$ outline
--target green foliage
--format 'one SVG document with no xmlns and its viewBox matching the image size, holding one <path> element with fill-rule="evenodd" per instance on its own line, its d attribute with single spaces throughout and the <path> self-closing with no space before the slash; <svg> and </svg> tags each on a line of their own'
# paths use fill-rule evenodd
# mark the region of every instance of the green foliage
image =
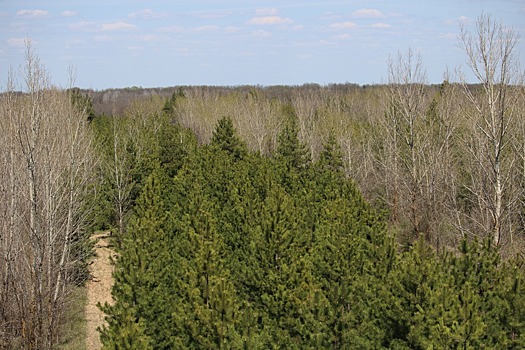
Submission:
<svg viewBox="0 0 525 350">
<path fill-rule="evenodd" d="M 148 177 L 143 194 L 137 204 L 136 215 L 131 223 L 128 233 L 123 239 L 117 262 L 117 268 L 114 274 L 115 282 L 112 295 L 116 302 L 112 305 L 105 305 L 102 309 L 111 316 L 107 316 L 108 326 L 102 329 L 101 338 L 106 349 L 133 349 L 146 348 L 150 341 L 150 331 L 158 337 L 159 323 L 157 327 L 143 326 L 143 320 L 156 310 L 152 296 L 155 295 L 156 275 L 155 271 L 162 272 L 168 252 L 163 250 L 164 228 L 166 219 L 165 205 L 163 199 L 163 193 L 167 179 L 163 175 L 159 168 Z"/>
<path fill-rule="evenodd" d="M 221 150 L 225 151 L 235 158 L 240 159 L 245 155 L 247 151 L 245 143 L 237 136 L 231 118 L 227 117 L 222 117 L 224 118 L 219 119 L 217 126 L 212 136 L 211 145 Z"/>
<path fill-rule="evenodd" d="M 79 88 L 73 88 L 68 90 L 71 102 L 75 108 L 86 115 L 88 121 L 92 121 L 96 116 L 95 110 L 93 104 L 92 98 L 87 95 L 81 93 Z"/>
<path fill-rule="evenodd" d="M 287 108 L 285 108 L 286 117 L 284 126 L 278 136 L 278 140 L 276 158 L 282 161 L 286 165 L 288 169 L 300 170 L 306 168 L 310 161 L 310 159 L 307 148 L 299 139 L 299 128 L 297 124 L 297 118 L 291 106 Z"/>
<path fill-rule="evenodd" d="M 102 350 L 142 350 L 155 349 L 151 344 L 151 339 L 145 335 L 143 320 L 137 320 L 134 315 L 134 311 L 132 307 L 124 303 L 120 309 L 102 309 L 112 313 L 112 317 L 108 319 L 109 327 L 114 331 L 110 333 L 108 330 L 102 330 L 101 337 L 103 345 Z"/>
<path fill-rule="evenodd" d="M 162 112 L 166 114 L 171 116 L 174 112 L 177 105 L 178 100 L 185 98 L 185 93 L 181 86 L 177 91 L 173 92 L 171 98 L 166 100 L 162 109 Z"/>
<path fill-rule="evenodd" d="M 439 256 L 434 253 L 421 241 L 417 242 L 411 251 L 404 254 L 401 264 L 394 281 L 398 326 L 398 331 L 395 335 L 411 348 L 463 348 L 468 349 L 491 348 L 521 348 L 523 340 L 511 325 L 520 323 L 519 318 L 523 319 L 523 314 L 512 312 L 517 290 L 512 288 L 519 279 L 507 272 L 510 266 L 501 262 L 499 251 L 492 246 L 489 239 L 481 243 L 463 240 L 460 252 L 456 255 L 447 252 Z"/>
<path fill-rule="evenodd" d="M 195 136 L 192 132 L 173 122 L 166 120 L 163 124 L 158 136 L 158 156 L 161 167 L 165 170 L 169 177 L 173 177 L 182 166 L 186 157 L 192 154 L 195 150 L 197 146 L 197 141 Z"/>
<path fill-rule="evenodd" d="M 340 145 L 338 143 L 332 130 L 329 135 L 327 142 L 323 146 L 323 148 L 320 154 L 318 163 L 320 167 L 334 173 L 343 173 L 344 169 L 343 156 Z"/>
<path fill-rule="evenodd" d="M 131 111 L 125 116 L 98 116 L 90 123 L 100 155 L 100 161 L 96 170 L 99 176 L 99 186 L 98 199 L 94 202 L 96 206 L 96 229 L 112 229 L 117 228 L 118 232 L 125 231 L 132 209 L 142 190 L 144 183 L 149 175 L 159 164 L 169 177 L 174 176 L 181 167 L 185 158 L 194 152 L 197 146 L 196 136 L 190 131 L 174 121 L 172 117 L 165 113 L 160 114 L 153 111 L 140 111 L 139 106 L 137 111 Z"/>
<path fill-rule="evenodd" d="M 185 159 L 171 183 L 164 167 L 152 173 L 144 187 L 118 261 L 114 291 L 115 305 L 104 309 L 111 317 L 118 318 L 124 305 L 134 311 L 133 318 L 145 324 L 144 333 L 158 348 L 316 348 L 329 346 L 337 339 L 348 341 L 353 337 L 350 333 L 341 334 L 331 327 L 351 328 L 350 323 L 360 323 L 344 314 L 334 314 L 332 310 L 347 307 L 349 301 L 333 297 L 334 283 L 350 291 L 357 288 L 351 285 L 359 277 L 367 288 L 371 266 L 382 264 L 381 257 L 388 256 L 390 242 L 381 224 L 350 181 L 341 176 L 334 177 L 330 182 L 316 178 L 316 172 L 307 173 L 304 167 L 293 177 L 283 177 L 283 158 L 273 159 L 247 153 L 237 137 L 229 119 L 224 117 L 219 123 L 210 146 L 204 146 Z M 111 326 L 104 334 L 117 334 L 119 326 Z M 388 272 L 386 268 L 378 272 L 378 278 Z M 334 247 L 341 250 L 334 255 Z M 239 149 L 246 153 L 241 158 Z M 128 327 L 122 321 L 117 325 Z"/>
<path fill-rule="evenodd" d="M 140 347 L 159 349 L 350 349 L 519 348 L 524 347 L 525 295 L 523 267 L 519 260 L 502 263 L 498 250 L 487 241 L 482 243 L 464 241 L 459 252 L 436 252 L 421 238 L 407 252 L 400 253 L 380 216 L 364 200 L 352 180 L 343 176 L 341 151 L 333 135 L 328 139 L 317 161 L 312 167 L 298 138 L 297 126 L 292 115 L 280 136 L 277 154 L 272 158 L 248 151 L 236 133 L 230 118 L 221 118 L 209 145 L 199 146 L 186 130 L 176 125 L 159 134 L 156 161 L 143 168 L 143 180 L 127 233 L 123 239 L 116 265 L 113 293 L 115 305 L 102 307 L 108 315 L 108 326 L 102 330 L 103 344 L 108 349 Z"/>
</svg>

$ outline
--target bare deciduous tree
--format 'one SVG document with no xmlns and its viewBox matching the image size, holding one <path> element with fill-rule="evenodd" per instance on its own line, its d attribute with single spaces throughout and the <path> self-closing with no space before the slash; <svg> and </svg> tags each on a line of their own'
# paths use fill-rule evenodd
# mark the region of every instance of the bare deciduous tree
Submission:
<svg viewBox="0 0 525 350">
<path fill-rule="evenodd" d="M 422 225 L 422 210 L 421 206 L 424 165 L 421 152 L 427 141 L 422 128 L 422 124 L 429 102 L 425 87 L 426 83 L 426 76 L 420 55 L 415 55 L 410 48 L 405 56 L 399 52 L 395 58 L 390 58 L 388 64 L 388 79 L 385 117 L 383 121 L 383 125 L 386 137 L 385 154 L 381 161 L 387 173 L 391 173 L 392 177 L 386 185 L 391 198 L 387 199 L 392 210 L 394 220 L 400 219 L 397 215 L 403 215 L 410 223 L 411 229 L 415 235 L 427 230 Z"/>
<path fill-rule="evenodd" d="M 461 45 L 467 56 L 467 64 L 479 85 L 469 85 L 464 75 L 460 74 L 464 95 L 470 104 L 469 115 L 473 130 L 472 136 L 469 140 L 468 147 L 477 168 L 477 178 L 472 180 L 468 189 L 476 197 L 479 211 L 476 217 L 471 219 L 478 223 L 478 229 L 492 236 L 493 241 L 497 246 L 503 238 L 507 238 L 512 234 L 510 214 L 519 194 L 511 190 L 516 158 L 511 150 L 511 130 L 516 118 L 517 97 L 516 80 L 519 76 L 517 50 L 518 37 L 515 32 L 483 13 L 476 21 L 474 32 L 470 33 L 463 25 L 461 29 Z"/>
<path fill-rule="evenodd" d="M 382 140 L 378 140 L 384 145 L 378 159 L 385 175 L 384 184 L 387 203 L 391 209 L 392 219 L 403 227 L 409 241 L 421 234 L 430 242 L 437 246 L 443 243 L 442 233 L 447 230 L 438 228 L 447 215 L 446 204 L 452 172 L 450 149 L 455 126 L 454 119 L 451 115 L 449 102 L 455 87 L 449 84 L 447 77 L 437 92 L 427 84 L 421 57 L 409 50 L 405 55 L 400 53 L 388 62 L 388 84 L 386 89 L 385 104 L 386 112 L 382 121 Z"/>
<path fill-rule="evenodd" d="M 52 349 L 57 343 L 66 299 L 71 289 L 78 280 L 76 263 L 82 258 L 74 247 L 82 240 L 88 217 L 86 200 L 90 185 L 93 158 L 87 126 L 87 115 L 74 106 L 67 92 L 51 86 L 47 73 L 28 42 L 26 49 L 25 65 L 22 75 L 25 87 L 23 92 L 16 92 L 14 79 L 10 80 L 6 93 L 2 95 L 0 104 L 7 121 L 0 126 L 2 155 L 0 161 L 2 189 L 1 212 L 1 249 L 3 256 L 0 280 L 4 282 L 0 304 L 4 347 L 17 346 L 28 349 Z"/>
</svg>

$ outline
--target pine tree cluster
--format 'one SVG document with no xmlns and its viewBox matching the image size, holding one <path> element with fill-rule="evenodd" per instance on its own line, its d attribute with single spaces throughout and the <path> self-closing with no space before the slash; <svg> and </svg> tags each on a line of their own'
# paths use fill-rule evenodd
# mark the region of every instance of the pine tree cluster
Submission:
<svg viewBox="0 0 525 350">
<path fill-rule="evenodd" d="M 279 136 L 276 154 L 270 158 L 250 151 L 236 134 L 230 118 L 221 119 L 209 145 L 187 147 L 183 157 L 171 159 L 168 147 L 162 150 L 143 178 L 131 221 L 118 249 L 113 294 L 115 304 L 103 306 L 109 324 L 100 331 L 104 349 L 439 349 L 524 348 L 525 294 L 523 266 L 515 261 L 501 261 L 500 254 L 489 242 L 465 242 L 459 252 L 437 253 L 421 240 L 401 253 L 381 216 L 365 202 L 352 180 L 345 177 L 342 168 L 341 152 L 333 137 L 328 140 L 318 160 L 313 162 L 298 138 L 297 125 L 291 115 Z"/>
</svg>

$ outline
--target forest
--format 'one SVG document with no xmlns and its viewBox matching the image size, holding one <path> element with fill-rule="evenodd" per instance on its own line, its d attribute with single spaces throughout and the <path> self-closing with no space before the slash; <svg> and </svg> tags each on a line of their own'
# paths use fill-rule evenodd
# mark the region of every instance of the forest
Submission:
<svg viewBox="0 0 525 350">
<path fill-rule="evenodd" d="M 137 87 L 99 91 L 76 89 L 73 69 L 68 87 L 55 87 L 31 45 L 27 44 L 23 70 L 12 74 L 0 98 L 0 224 L 0 349 L 68 349 L 65 337 L 71 309 L 89 276 L 88 265 L 93 256 L 92 232 L 108 231 L 115 249 L 113 303 L 100 305 L 108 322 L 99 329 L 104 349 L 525 349 L 525 75 L 519 66 L 518 34 L 486 15 L 481 15 L 473 32 L 461 31 L 460 37 L 466 65 L 477 81 L 467 81 L 465 72 L 445 72 L 442 84 L 428 84 L 421 55 L 409 49 L 391 56 L 386 65 L 387 83 L 376 85 L 345 84 L 286 86 L 180 86 L 151 89 Z"/>
</svg>

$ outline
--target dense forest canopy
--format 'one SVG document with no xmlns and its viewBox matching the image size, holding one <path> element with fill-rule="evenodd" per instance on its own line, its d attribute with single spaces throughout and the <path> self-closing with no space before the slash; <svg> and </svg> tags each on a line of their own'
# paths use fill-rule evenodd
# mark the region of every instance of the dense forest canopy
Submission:
<svg viewBox="0 0 525 350">
<path fill-rule="evenodd" d="M 298 348 L 383 348 L 410 349 L 434 346 L 442 348 L 522 347 L 523 314 L 519 309 L 523 296 L 523 268 L 521 259 L 503 262 L 490 237 L 482 241 L 462 239 L 455 252 L 436 252 L 422 236 L 404 251 L 400 250 L 381 213 L 365 202 L 354 182 L 344 174 L 342 150 L 331 133 L 316 160 L 312 161 L 306 145 L 299 140 L 297 117 L 288 107 L 283 110 L 284 125 L 277 137 L 276 149 L 271 158 L 249 149 L 237 133 L 230 118 L 220 118 L 208 144 L 199 145 L 195 136 L 168 118 L 155 138 L 157 157 L 149 158 L 148 175 L 142 179 L 133 214 L 121 239 L 113 292 L 116 303 L 102 308 L 108 313 L 108 326 L 101 330 L 105 349 L 231 348 L 235 349 Z M 168 145 L 178 156 L 177 161 L 161 156 Z M 185 139 L 176 146 L 168 142 Z M 173 112 L 156 115 L 158 120 Z"/>
</svg>

